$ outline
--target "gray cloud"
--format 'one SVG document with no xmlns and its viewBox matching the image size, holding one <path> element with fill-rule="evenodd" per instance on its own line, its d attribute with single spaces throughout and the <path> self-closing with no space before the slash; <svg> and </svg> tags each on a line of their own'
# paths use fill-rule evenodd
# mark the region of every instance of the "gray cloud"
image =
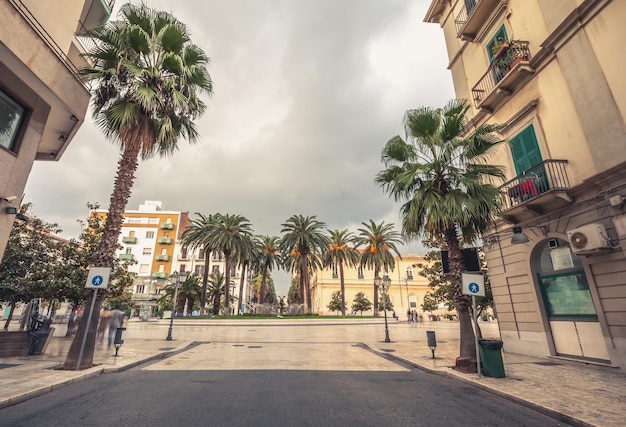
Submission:
<svg viewBox="0 0 626 427">
<path fill-rule="evenodd" d="M 189 26 L 194 42 L 201 46 L 212 59 L 209 71 L 215 83 L 215 96 L 206 99 L 208 110 L 198 122 L 200 138 L 194 146 L 180 140 L 178 152 L 168 159 L 151 159 L 140 164 L 128 209 L 135 209 L 145 200 L 163 200 L 166 209 L 194 212 L 243 214 L 252 222 L 257 233 L 279 235 L 281 223 L 294 214 L 316 215 L 331 228 L 349 228 L 354 231 L 364 220 L 398 222 L 398 207 L 372 181 L 381 168 L 380 151 L 387 140 L 400 132 L 404 110 L 424 105 L 441 106 L 454 96 L 441 29 L 437 25 L 422 23 L 429 2 L 406 0 L 330 0 L 326 1 L 282 0 L 181 1 L 174 6 L 164 0 L 150 0 L 148 5 L 170 11 Z M 86 218 L 88 201 L 107 209 L 119 153 L 88 118 L 59 162 L 35 163 L 26 190 L 26 199 L 33 201 L 33 213 L 50 222 L 58 222 L 65 231 L 64 237 L 76 237 L 81 230 L 76 220 Z M 415 244 L 405 250 L 415 252 Z"/>
</svg>

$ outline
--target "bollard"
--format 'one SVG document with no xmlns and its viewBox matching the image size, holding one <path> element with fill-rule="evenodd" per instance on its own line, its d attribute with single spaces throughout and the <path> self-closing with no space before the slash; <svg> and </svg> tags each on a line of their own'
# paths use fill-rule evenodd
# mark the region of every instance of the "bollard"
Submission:
<svg viewBox="0 0 626 427">
<path fill-rule="evenodd" d="M 118 355 L 119 348 L 124 344 L 124 336 L 126 329 L 127 328 L 117 327 L 114 342 L 115 350 L 116 348 L 115 355 L 113 356 L 117 357 Z"/>
<path fill-rule="evenodd" d="M 436 339 L 435 331 L 426 331 L 428 344 L 432 352 L 432 357 L 434 360 L 435 356 L 435 350 L 437 346 Z"/>
</svg>

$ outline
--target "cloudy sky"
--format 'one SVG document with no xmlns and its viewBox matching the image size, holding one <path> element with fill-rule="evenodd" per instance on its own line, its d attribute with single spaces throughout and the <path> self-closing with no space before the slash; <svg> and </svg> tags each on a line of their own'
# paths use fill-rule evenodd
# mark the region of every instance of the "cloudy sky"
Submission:
<svg viewBox="0 0 626 427">
<path fill-rule="evenodd" d="M 201 46 L 212 59 L 208 70 L 214 82 L 214 95 L 206 100 L 209 108 L 198 122 L 200 137 L 194 146 L 181 139 L 178 152 L 172 157 L 141 162 L 128 209 L 136 209 L 145 200 L 162 200 L 165 209 L 191 212 L 240 214 L 251 220 L 255 233 L 280 235 L 281 224 L 293 214 L 315 215 L 330 228 L 356 230 L 365 220 L 399 223 L 399 206 L 388 198 L 372 180 L 381 167 L 380 152 L 386 141 L 400 132 L 404 110 L 421 106 L 441 107 L 454 95 L 442 31 L 438 25 L 422 22 L 431 0 L 184 0 L 180 1 L 148 0 L 149 6 L 168 11 L 189 26 L 193 42 Z M 77 220 L 87 218 L 87 201 L 108 208 L 119 152 L 93 124 L 90 114 L 59 162 L 36 162 L 29 178 L 24 201 L 32 201 L 32 214 L 61 226 L 64 238 L 77 237 L 81 230 Z M 414 242 L 403 249 L 406 254 L 420 252 Z"/>
</svg>

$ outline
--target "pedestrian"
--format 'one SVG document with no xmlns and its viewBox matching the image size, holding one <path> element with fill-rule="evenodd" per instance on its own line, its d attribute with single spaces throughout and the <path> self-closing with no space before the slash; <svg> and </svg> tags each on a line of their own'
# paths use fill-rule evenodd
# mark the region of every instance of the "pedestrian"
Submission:
<svg viewBox="0 0 626 427">
<path fill-rule="evenodd" d="M 123 327 L 124 319 L 124 313 L 117 307 L 111 311 L 111 320 L 109 326 L 108 345 L 108 349 L 113 342 L 117 329 Z"/>
<path fill-rule="evenodd" d="M 112 317 L 112 313 L 107 305 L 103 309 L 100 314 L 98 326 L 97 331 L 97 339 L 100 345 L 102 345 L 104 339 L 105 333 L 109 327 L 111 322 Z"/>
<path fill-rule="evenodd" d="M 410 309 L 407 309 L 407 322 L 410 323 L 412 322 L 412 314 Z"/>
<path fill-rule="evenodd" d="M 422 314 L 419 314 L 419 323 L 420 327 L 424 327 L 424 319 Z"/>
</svg>

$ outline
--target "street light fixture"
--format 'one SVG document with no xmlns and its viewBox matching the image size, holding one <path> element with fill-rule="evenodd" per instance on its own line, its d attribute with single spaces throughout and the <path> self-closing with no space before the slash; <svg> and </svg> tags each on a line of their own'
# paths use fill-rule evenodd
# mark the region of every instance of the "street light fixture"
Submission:
<svg viewBox="0 0 626 427">
<path fill-rule="evenodd" d="M 173 301 L 172 310 L 169 327 L 168 334 L 165 341 L 172 341 L 172 337 L 173 321 L 175 313 L 177 296 L 177 291 L 181 283 L 185 282 L 187 276 L 187 272 L 183 272 L 179 273 L 175 271 L 170 275 L 170 279 L 174 281 L 173 282 L 175 289 Z"/>
<path fill-rule="evenodd" d="M 382 285 L 383 296 L 384 300 L 384 309 L 385 331 L 385 338 L 384 342 L 390 342 L 388 326 L 387 313 L 387 292 L 391 284 L 391 279 L 386 275 L 381 279 L 378 275 L 374 279 L 375 286 L 379 287 Z"/>
</svg>

